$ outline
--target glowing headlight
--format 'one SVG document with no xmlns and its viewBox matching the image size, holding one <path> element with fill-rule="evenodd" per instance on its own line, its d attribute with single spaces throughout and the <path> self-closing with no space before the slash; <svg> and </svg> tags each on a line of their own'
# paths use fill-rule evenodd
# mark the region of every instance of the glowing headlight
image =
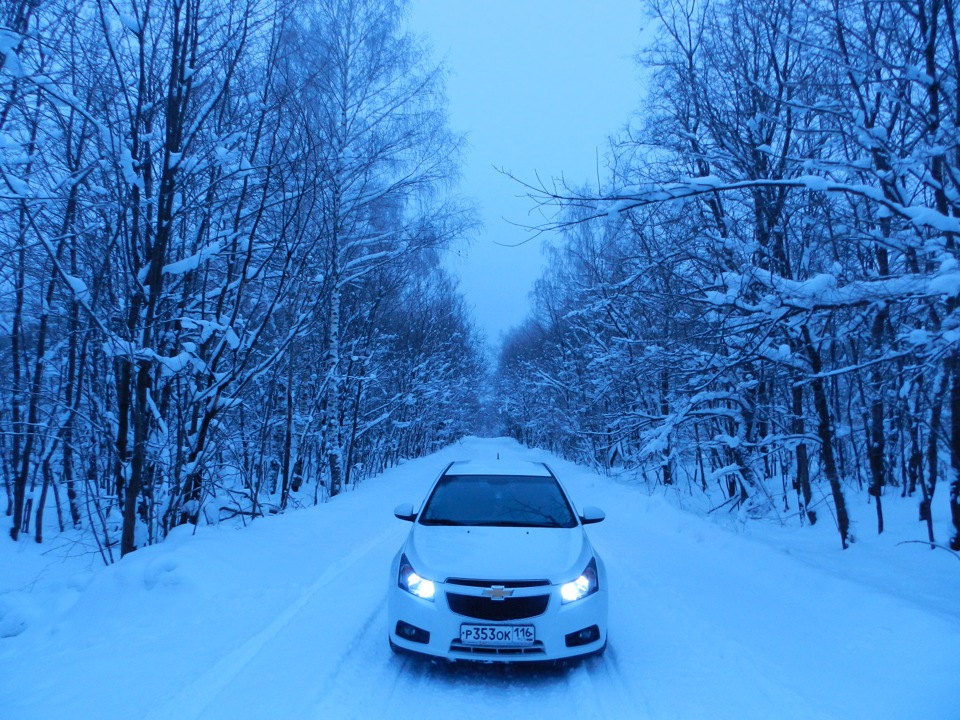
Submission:
<svg viewBox="0 0 960 720">
<path fill-rule="evenodd" d="M 562 601 L 565 604 L 584 598 L 594 593 L 599 589 L 597 568 L 595 559 L 592 559 L 581 575 L 573 581 L 562 585 L 560 590 Z"/>
<path fill-rule="evenodd" d="M 404 554 L 401 558 L 398 582 L 399 587 L 412 594 L 418 597 L 426 600 L 433 601 L 435 594 L 435 585 L 433 581 L 423 578 L 416 573 Z"/>
</svg>

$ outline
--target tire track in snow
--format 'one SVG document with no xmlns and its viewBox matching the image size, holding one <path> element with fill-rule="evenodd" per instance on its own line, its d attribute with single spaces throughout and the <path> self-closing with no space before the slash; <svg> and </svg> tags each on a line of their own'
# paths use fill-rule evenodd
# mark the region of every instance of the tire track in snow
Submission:
<svg viewBox="0 0 960 720">
<path fill-rule="evenodd" d="M 314 597 L 381 544 L 396 538 L 396 528 L 391 527 L 368 541 L 334 563 L 271 623 L 220 660 L 212 667 L 178 692 L 176 696 L 145 716 L 145 720 L 167 720 L 172 717 L 181 720 L 193 720 L 200 717 L 219 695 L 263 649 L 268 643 L 283 631 Z"/>
<path fill-rule="evenodd" d="M 631 685 L 620 669 L 615 644 L 611 639 L 603 656 L 585 659 L 575 672 L 588 678 L 593 697 L 597 698 L 600 711 L 599 717 L 606 718 L 618 717 L 625 708 L 631 708 L 631 717 L 637 720 L 650 717 L 649 713 L 636 696 Z"/>
<path fill-rule="evenodd" d="M 303 716 L 313 718 L 336 718 L 340 720 L 364 720 L 377 717 L 396 717 L 399 708 L 416 708 L 415 713 L 420 720 L 460 717 L 468 707 L 473 715 L 540 717 L 546 708 L 563 707 L 577 718 L 604 720 L 622 716 L 626 705 L 619 688 L 610 687 L 610 683 L 587 672 L 586 664 L 561 668 L 520 665 L 487 664 L 462 661 L 457 663 L 392 653 L 387 642 L 386 606 L 383 602 L 363 625 L 348 651 L 341 654 L 337 670 L 325 679 L 321 699 Z M 598 702 L 598 693 L 613 692 L 610 701 Z M 602 668 L 605 660 L 596 659 L 597 667 Z"/>
<path fill-rule="evenodd" d="M 352 718 L 391 717 L 392 697 L 405 670 L 409 658 L 394 658 L 387 644 L 387 605 L 385 595 L 364 622 L 336 661 L 336 670 L 325 678 L 317 700 L 308 717 L 348 720 Z M 379 661 L 374 665 L 369 664 L 373 657 Z M 397 661 L 402 661 L 398 672 Z"/>
<path fill-rule="evenodd" d="M 687 704 L 699 714 L 711 711 L 712 717 L 736 719 L 772 717 L 822 719 L 836 717 L 814 710 L 793 688 L 774 679 L 775 672 L 744 640 L 738 629 L 716 625 L 701 618 L 691 600 L 676 589 L 658 583 L 657 564 L 643 563 L 645 583 L 635 579 L 637 564 L 625 560 L 610 543 L 594 541 L 608 568 L 608 578 L 615 578 L 616 583 L 611 596 L 611 634 L 617 634 L 616 615 L 623 613 L 630 602 L 629 614 L 641 620 L 623 628 L 645 631 L 644 637 L 635 639 L 630 646 L 635 655 L 623 661 L 645 679 L 649 692 L 644 694 L 645 717 L 673 719 L 686 711 L 677 709 Z M 740 706 L 717 706 L 713 698 L 730 697 L 731 688 L 738 688 L 752 698 Z M 615 655 L 615 667 L 627 687 L 638 685 L 627 676 L 619 657 Z M 672 634 L 670 628 L 683 628 Z M 696 645 L 691 644 L 692 637 L 697 639 Z"/>
</svg>

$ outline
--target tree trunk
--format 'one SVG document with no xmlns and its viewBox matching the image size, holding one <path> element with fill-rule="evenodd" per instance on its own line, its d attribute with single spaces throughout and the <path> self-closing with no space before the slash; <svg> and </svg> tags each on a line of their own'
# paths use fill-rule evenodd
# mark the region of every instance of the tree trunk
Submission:
<svg viewBox="0 0 960 720">
<path fill-rule="evenodd" d="M 43 482 L 35 518 L 35 541 L 39 544 L 43 542 L 43 520 L 47 497 L 50 486 L 54 483 L 53 474 L 48 456 L 44 461 L 42 466 Z"/>
<path fill-rule="evenodd" d="M 281 489 L 280 510 L 285 509 L 288 501 L 290 484 L 291 456 L 293 440 L 293 393 L 292 386 L 294 381 L 293 370 L 293 362 L 294 356 L 291 350 L 288 368 L 285 393 L 286 405 L 286 412 L 284 428 L 284 438 L 281 469 Z"/>
<path fill-rule="evenodd" d="M 670 411 L 669 399 L 670 381 L 670 371 L 666 369 L 660 373 L 660 410 L 662 418 L 668 418 Z M 673 485 L 674 481 L 671 464 L 671 445 L 668 437 L 664 448 L 661 453 L 662 457 L 661 467 L 662 469 L 662 481 L 665 486 Z"/>
<path fill-rule="evenodd" d="M 812 497 L 809 476 L 809 462 L 807 445 L 804 440 L 798 440 L 795 450 L 796 470 L 795 487 L 798 497 L 801 517 L 804 513 L 812 526 L 817 522 L 817 513 L 810 508 Z M 802 438 L 806 435 L 803 402 L 803 387 L 798 376 L 793 378 L 792 395 L 792 413 L 791 430 L 795 437 Z"/>
<path fill-rule="evenodd" d="M 960 551 L 960 355 L 953 353 L 950 358 L 949 364 L 950 370 L 950 400 L 951 422 L 950 452 L 952 471 L 952 476 L 950 485 L 949 500 L 951 519 L 955 531 L 950 543 L 950 548 L 956 551 Z"/>
<path fill-rule="evenodd" d="M 341 387 L 339 374 L 340 354 L 339 342 L 340 338 L 341 289 L 335 286 L 331 293 L 330 323 L 327 356 L 327 388 L 326 425 L 327 459 L 330 476 L 329 496 L 333 497 L 340 493 L 342 486 L 342 451 L 340 417 L 340 399 Z"/>
<path fill-rule="evenodd" d="M 833 432 L 826 389 L 821 375 L 822 363 L 818 350 L 814 347 L 808 328 L 804 326 L 803 333 L 807 353 L 814 378 L 811 383 L 814 399 L 814 406 L 818 417 L 817 432 L 821 447 L 821 459 L 824 474 L 829 483 L 837 517 L 837 524 L 843 550 L 848 548 L 849 519 L 835 459 L 833 445 Z"/>
</svg>

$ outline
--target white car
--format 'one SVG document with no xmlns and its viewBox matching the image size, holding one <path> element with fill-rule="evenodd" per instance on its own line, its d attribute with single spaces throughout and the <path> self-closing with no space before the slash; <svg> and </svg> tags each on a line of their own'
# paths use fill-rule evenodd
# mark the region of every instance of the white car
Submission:
<svg viewBox="0 0 960 720">
<path fill-rule="evenodd" d="M 394 649 L 447 659 L 493 662 L 552 661 L 603 653 L 607 640 L 607 589 L 604 565 L 591 544 L 582 526 L 605 519 L 602 510 L 586 506 L 579 515 L 553 472 L 544 463 L 492 462 L 455 462 L 448 466 L 434 483 L 420 512 L 411 504 L 397 506 L 395 516 L 414 524 L 392 564 L 388 601 L 390 646 Z"/>
</svg>

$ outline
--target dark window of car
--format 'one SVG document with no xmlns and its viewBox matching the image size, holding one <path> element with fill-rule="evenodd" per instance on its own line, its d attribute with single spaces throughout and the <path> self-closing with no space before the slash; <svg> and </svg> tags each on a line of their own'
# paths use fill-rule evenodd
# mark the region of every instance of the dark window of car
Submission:
<svg viewBox="0 0 960 720">
<path fill-rule="evenodd" d="M 419 519 L 420 524 L 428 525 L 540 527 L 572 528 L 577 525 L 576 517 L 556 479 L 551 476 L 444 475 L 440 479 L 427 501 Z"/>
</svg>

